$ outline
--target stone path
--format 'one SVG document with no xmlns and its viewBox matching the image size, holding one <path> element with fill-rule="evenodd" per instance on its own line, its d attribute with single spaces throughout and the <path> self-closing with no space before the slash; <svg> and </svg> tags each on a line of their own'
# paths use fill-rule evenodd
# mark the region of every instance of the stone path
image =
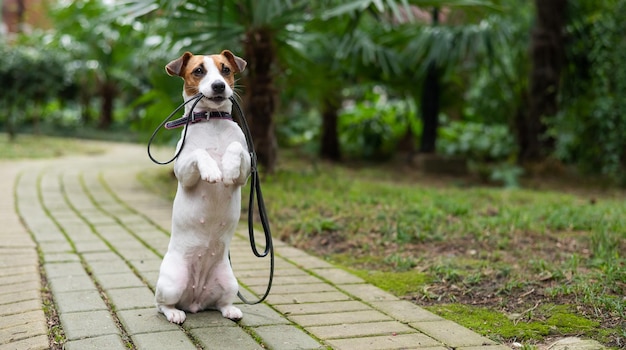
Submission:
<svg viewBox="0 0 626 350">
<path fill-rule="evenodd" d="M 252 306 L 240 305 L 245 317 L 238 323 L 223 319 L 218 312 L 211 311 L 190 315 L 182 326 L 171 324 L 155 310 L 153 293 L 161 259 L 167 247 L 172 204 L 146 191 L 137 179 L 137 172 L 158 168 L 148 160 L 143 147 L 133 145 L 105 144 L 105 154 L 26 162 L 0 162 L 0 277 L 0 349 L 48 349 L 48 330 L 42 302 L 42 273 L 47 281 L 65 338 L 65 349 L 359 349 L 501 350 L 507 348 L 379 289 L 348 273 L 302 251 L 275 241 L 277 258 L 274 286 L 266 303 Z M 251 298 L 263 292 L 267 282 L 269 261 L 255 258 L 250 250 L 247 233 L 241 230 L 230 247 L 233 267 L 245 294 Z"/>
</svg>

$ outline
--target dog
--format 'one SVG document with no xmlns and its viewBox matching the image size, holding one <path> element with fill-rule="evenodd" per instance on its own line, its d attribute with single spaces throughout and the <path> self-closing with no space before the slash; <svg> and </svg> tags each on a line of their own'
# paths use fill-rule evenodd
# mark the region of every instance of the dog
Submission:
<svg viewBox="0 0 626 350">
<path fill-rule="evenodd" d="M 238 292 L 238 284 L 229 261 L 229 246 L 239 221 L 241 209 L 241 186 L 245 185 L 251 170 L 251 159 L 243 132 L 235 122 L 229 118 L 233 103 L 228 99 L 234 94 L 234 74 L 244 71 L 247 62 L 226 49 L 218 55 L 197 55 L 187 52 L 165 66 L 168 75 L 181 77 L 184 82 L 183 97 L 185 101 L 201 92 L 204 97 L 193 109 L 194 116 L 201 115 L 201 122 L 187 123 L 186 140 L 179 140 L 176 152 L 184 145 L 174 165 L 174 172 L 178 182 L 177 192 L 173 203 L 172 230 L 169 245 L 160 267 L 155 294 L 157 308 L 170 322 L 180 324 L 186 320 L 185 311 L 195 313 L 202 310 L 211 309 L 219 310 L 223 317 L 237 321 L 243 317 L 241 310 L 232 305 Z M 189 114 L 192 102 L 185 107 L 185 115 Z"/>
</svg>

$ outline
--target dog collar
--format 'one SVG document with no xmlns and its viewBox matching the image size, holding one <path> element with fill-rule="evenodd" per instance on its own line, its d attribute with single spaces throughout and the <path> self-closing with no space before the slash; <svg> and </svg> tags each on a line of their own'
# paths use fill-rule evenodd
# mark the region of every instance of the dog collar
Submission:
<svg viewBox="0 0 626 350">
<path fill-rule="evenodd" d="M 192 124 L 205 121 L 208 121 L 212 119 L 222 119 L 233 120 L 231 113 L 213 111 L 213 112 L 204 111 L 202 112 L 194 112 L 194 113 L 166 123 L 165 126 L 166 129 L 172 129 L 180 127 L 188 124 Z"/>
</svg>

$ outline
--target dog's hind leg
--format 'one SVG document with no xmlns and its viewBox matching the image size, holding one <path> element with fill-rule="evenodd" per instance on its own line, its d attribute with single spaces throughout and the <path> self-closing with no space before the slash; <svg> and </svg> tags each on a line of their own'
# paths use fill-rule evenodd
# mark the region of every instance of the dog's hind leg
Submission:
<svg viewBox="0 0 626 350">
<path fill-rule="evenodd" d="M 180 324 L 184 322 L 186 318 L 185 312 L 176 308 L 175 305 L 180 301 L 188 281 L 188 273 L 185 261 L 182 257 L 168 253 L 165 256 L 161 265 L 159 276 L 156 287 L 155 297 L 158 310 L 163 313 L 169 322 Z"/>
<path fill-rule="evenodd" d="M 239 287 L 229 262 L 226 262 L 217 267 L 215 271 L 215 280 L 223 290 L 223 292 L 215 307 L 221 312 L 223 317 L 236 321 L 242 319 L 243 315 L 240 309 L 234 306 L 233 303 L 235 301 Z"/>
</svg>

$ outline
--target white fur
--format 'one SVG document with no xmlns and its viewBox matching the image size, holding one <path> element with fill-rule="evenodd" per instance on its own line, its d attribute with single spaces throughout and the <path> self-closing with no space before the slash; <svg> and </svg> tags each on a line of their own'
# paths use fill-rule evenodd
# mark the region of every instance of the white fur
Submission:
<svg viewBox="0 0 626 350">
<path fill-rule="evenodd" d="M 180 324 L 186 319 L 185 311 L 194 313 L 206 309 L 218 309 L 225 318 L 237 320 L 242 318 L 242 312 L 233 305 L 238 289 L 238 284 L 228 260 L 229 245 L 239 220 L 241 208 L 241 186 L 245 184 L 250 173 L 250 156 L 247 149 L 245 137 L 237 124 L 229 120 L 217 119 L 189 125 L 183 150 L 175 162 L 174 171 L 178 181 L 178 189 L 173 205 L 172 232 L 169 245 L 161 266 L 156 288 L 156 301 L 158 309 L 171 322 Z M 205 66 L 208 71 L 198 87 L 207 98 L 212 96 L 211 84 L 217 80 L 223 80 L 221 74 L 211 59 L 205 56 Z M 196 106 L 196 110 L 231 112 L 232 105 L 229 99 L 233 92 L 227 83 L 224 93 L 226 99 L 218 102 L 205 99 Z M 185 100 L 190 97 L 183 93 Z M 180 140 L 177 149 L 183 144 Z"/>
</svg>

